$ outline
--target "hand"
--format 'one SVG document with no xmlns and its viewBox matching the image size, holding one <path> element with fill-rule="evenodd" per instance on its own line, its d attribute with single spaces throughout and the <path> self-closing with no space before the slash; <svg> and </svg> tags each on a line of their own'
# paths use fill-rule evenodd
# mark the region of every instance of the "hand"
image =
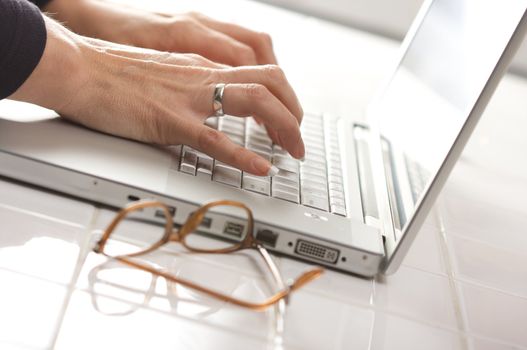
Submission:
<svg viewBox="0 0 527 350">
<path fill-rule="evenodd" d="M 185 53 L 196 53 L 213 61 L 233 66 L 267 64 L 278 64 L 273 51 L 271 37 L 264 33 L 256 32 L 237 25 L 218 21 L 198 13 L 190 13 L 173 15 L 154 13 L 96 0 L 53 0 L 46 6 L 45 10 L 55 14 L 54 17 L 67 24 L 71 29 L 80 34 L 123 44 L 163 51 Z"/>
<path fill-rule="evenodd" d="M 302 158 L 305 152 L 299 129 L 302 113 L 298 100 L 280 68 L 272 65 L 233 68 L 220 65 L 195 54 L 178 54 L 133 48 L 77 36 L 47 18 L 48 40 L 44 54 L 37 68 L 12 98 L 41 105 L 55 110 L 64 117 L 89 127 L 105 132 L 142 141 L 164 145 L 187 144 L 219 160 L 256 175 L 268 175 L 271 165 L 267 160 L 252 152 L 231 142 L 226 135 L 204 125 L 205 119 L 213 113 L 212 98 L 215 85 L 220 82 L 227 83 L 223 100 L 225 113 L 241 117 L 254 116 L 266 126 L 273 140 L 296 158 Z"/>
</svg>

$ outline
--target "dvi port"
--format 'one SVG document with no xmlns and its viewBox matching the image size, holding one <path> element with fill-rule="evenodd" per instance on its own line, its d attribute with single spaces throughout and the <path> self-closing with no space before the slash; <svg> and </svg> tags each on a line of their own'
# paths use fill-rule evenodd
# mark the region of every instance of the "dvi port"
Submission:
<svg viewBox="0 0 527 350">
<path fill-rule="evenodd" d="M 297 254 L 319 260 L 329 263 L 335 264 L 337 261 L 340 252 L 336 249 L 328 247 L 315 243 L 299 239 L 296 244 L 295 251 Z"/>
</svg>

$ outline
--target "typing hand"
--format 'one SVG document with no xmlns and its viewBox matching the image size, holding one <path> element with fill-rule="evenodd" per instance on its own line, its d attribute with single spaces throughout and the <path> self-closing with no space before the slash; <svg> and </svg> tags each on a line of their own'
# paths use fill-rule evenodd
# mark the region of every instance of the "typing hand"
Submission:
<svg viewBox="0 0 527 350">
<path fill-rule="evenodd" d="M 227 64 L 233 66 L 265 64 L 277 64 L 273 50 L 270 36 L 264 33 L 257 32 L 234 24 L 218 21 L 202 14 L 193 12 L 182 14 L 166 14 L 154 13 L 98 0 L 53 0 L 46 6 L 45 10 L 51 13 L 59 20 L 67 23 L 68 27 L 79 34 L 123 44 L 163 51 L 185 53 L 196 53 L 216 62 Z"/>
<path fill-rule="evenodd" d="M 265 125 L 271 138 L 296 158 L 303 157 L 305 151 L 299 128 L 303 113 L 297 98 L 281 69 L 274 65 L 227 67 L 194 54 L 178 54 L 135 48 L 81 37 L 67 30 L 54 21 L 47 19 L 48 41 L 43 57 L 33 73 L 12 98 L 41 105 L 55 110 L 64 117 L 94 129 L 113 134 L 146 142 L 164 145 L 186 144 L 230 165 L 256 175 L 267 175 L 272 167 L 269 161 L 254 153 L 230 141 L 226 135 L 204 125 L 204 121 L 213 113 L 213 93 L 217 83 L 225 83 L 223 105 L 224 113 L 240 117 L 253 116 Z"/>
</svg>

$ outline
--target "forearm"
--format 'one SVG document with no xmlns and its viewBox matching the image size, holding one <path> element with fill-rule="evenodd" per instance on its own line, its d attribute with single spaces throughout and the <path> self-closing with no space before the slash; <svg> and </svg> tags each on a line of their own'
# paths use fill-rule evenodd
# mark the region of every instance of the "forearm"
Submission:
<svg viewBox="0 0 527 350">
<path fill-rule="evenodd" d="M 76 35 L 70 32 L 54 21 L 45 17 L 45 22 L 47 34 L 47 40 L 43 55 L 38 64 L 29 77 L 10 98 L 21 101 L 32 103 L 61 112 L 68 103 L 74 96 L 87 78 L 87 72 L 82 69 L 83 62 L 84 58 L 81 52 L 82 39 Z"/>
</svg>

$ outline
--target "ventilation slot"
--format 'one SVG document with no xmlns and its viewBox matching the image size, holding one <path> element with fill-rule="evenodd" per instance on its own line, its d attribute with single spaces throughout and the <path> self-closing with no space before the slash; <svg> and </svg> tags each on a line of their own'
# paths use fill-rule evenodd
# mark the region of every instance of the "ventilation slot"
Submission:
<svg viewBox="0 0 527 350">
<path fill-rule="evenodd" d="M 338 260 L 339 252 L 338 250 L 331 248 L 318 244 L 303 240 L 298 240 L 296 245 L 295 252 L 300 255 L 323 261 L 329 263 L 335 264 Z"/>
</svg>

